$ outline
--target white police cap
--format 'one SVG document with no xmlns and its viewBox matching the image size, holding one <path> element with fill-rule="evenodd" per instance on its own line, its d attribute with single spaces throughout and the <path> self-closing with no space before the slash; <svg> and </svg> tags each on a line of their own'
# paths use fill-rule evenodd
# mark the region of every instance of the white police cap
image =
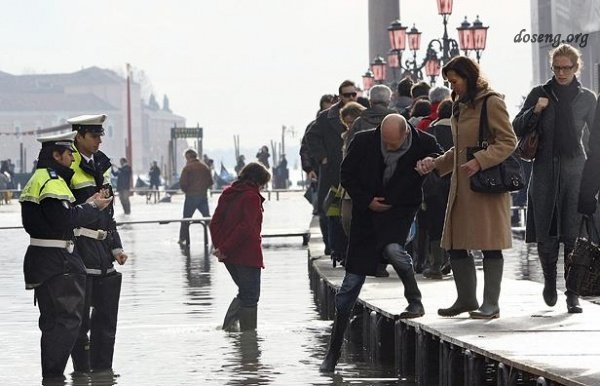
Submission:
<svg viewBox="0 0 600 386">
<path fill-rule="evenodd" d="M 42 137 L 38 137 L 37 141 L 41 143 L 43 147 L 53 146 L 64 147 L 68 149 L 72 149 L 72 146 L 74 142 L 74 138 L 78 132 L 70 132 Z"/>
<path fill-rule="evenodd" d="M 72 130 L 82 132 L 80 133 L 90 132 L 101 135 L 105 134 L 102 125 L 107 117 L 105 114 L 99 114 L 93 115 L 87 114 L 89 115 L 83 115 L 67 119 L 67 122 L 72 125 Z"/>
</svg>

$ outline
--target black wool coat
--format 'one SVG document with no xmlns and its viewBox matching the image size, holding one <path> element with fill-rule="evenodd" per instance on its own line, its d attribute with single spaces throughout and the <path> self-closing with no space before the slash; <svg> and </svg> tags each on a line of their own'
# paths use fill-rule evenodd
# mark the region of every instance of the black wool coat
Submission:
<svg viewBox="0 0 600 386">
<path fill-rule="evenodd" d="M 444 152 L 433 136 L 417 130 L 411 126 L 412 143 L 410 148 L 398 161 L 396 169 L 388 184 L 384 187 L 383 182 L 383 174 L 385 166 L 381 150 L 381 127 L 357 133 L 350 144 L 347 155 L 341 164 L 341 183 L 352 199 L 353 205 L 351 226 L 347 254 L 346 271 L 357 274 L 374 276 L 382 256 L 383 248 L 387 245 L 393 243 L 404 245 L 416 212 L 422 202 L 422 184 L 424 177 L 419 175 L 414 169 L 417 162 L 427 156 L 432 156 Z M 393 206 L 385 212 L 374 212 L 368 207 L 374 197 L 384 197 L 386 203 Z"/>
</svg>

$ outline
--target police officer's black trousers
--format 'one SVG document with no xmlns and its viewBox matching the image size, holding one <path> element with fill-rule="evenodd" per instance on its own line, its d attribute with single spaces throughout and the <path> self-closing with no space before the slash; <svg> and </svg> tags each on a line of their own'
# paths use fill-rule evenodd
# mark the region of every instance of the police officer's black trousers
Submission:
<svg viewBox="0 0 600 386">
<path fill-rule="evenodd" d="M 83 318 L 78 338 L 72 353 L 73 366 L 75 371 L 87 372 L 91 370 L 95 371 L 112 369 L 112 365 L 116 332 L 119 301 L 122 277 L 121 273 L 115 272 L 105 276 L 94 276 L 88 275 L 87 279 L 85 307 L 83 313 Z"/>
<path fill-rule="evenodd" d="M 39 327 L 42 333 L 41 342 L 41 353 L 42 373 L 43 377 L 55 377 L 62 376 L 71 351 L 76 340 L 81 326 L 85 294 L 86 278 L 84 274 L 67 273 L 48 279 L 40 286 L 35 289 L 35 294 L 40 312 Z"/>
</svg>

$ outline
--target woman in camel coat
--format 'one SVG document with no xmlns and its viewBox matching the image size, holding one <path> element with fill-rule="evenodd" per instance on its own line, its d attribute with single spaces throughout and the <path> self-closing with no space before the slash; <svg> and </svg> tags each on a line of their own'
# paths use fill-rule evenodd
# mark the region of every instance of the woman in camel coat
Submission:
<svg viewBox="0 0 600 386">
<path fill-rule="evenodd" d="M 423 159 L 417 166 L 420 172 L 427 172 L 434 167 L 441 176 L 452 173 L 451 183 L 441 244 L 449 252 L 459 299 L 449 308 L 437 310 L 439 315 L 454 316 L 469 310 L 471 318 L 499 318 L 498 302 L 503 269 L 502 249 L 510 248 L 512 239 L 509 193 L 480 193 L 470 190 L 470 177 L 480 170 L 485 170 L 502 162 L 514 151 L 517 142 L 502 95 L 490 89 L 486 81 L 481 77 L 478 65 L 470 58 L 459 56 L 451 60 L 443 69 L 443 74 L 452 86 L 453 111 L 451 125 L 454 147 L 436 159 Z M 467 161 L 467 148 L 477 146 L 479 135 L 481 108 L 487 102 L 487 116 L 490 132 L 488 149 L 475 153 L 475 159 Z M 484 257 L 484 301 L 480 308 L 476 297 L 476 273 L 473 259 L 467 250 L 482 250 Z"/>
</svg>

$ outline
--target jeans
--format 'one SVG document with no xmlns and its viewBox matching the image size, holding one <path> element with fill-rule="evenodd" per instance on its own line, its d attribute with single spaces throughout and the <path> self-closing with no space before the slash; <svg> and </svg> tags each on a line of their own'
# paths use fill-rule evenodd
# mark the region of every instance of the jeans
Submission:
<svg viewBox="0 0 600 386">
<path fill-rule="evenodd" d="M 352 309 L 360 293 L 362 286 L 365 282 L 366 276 L 347 272 L 346 271 L 342 284 L 335 297 L 335 304 L 337 315 L 345 317 L 349 317 Z"/>
<path fill-rule="evenodd" d="M 257 305 L 260 295 L 261 273 L 261 268 L 249 267 L 235 264 L 225 263 L 225 265 L 235 283 L 238 287 L 238 292 L 237 297 L 240 301 L 242 307 L 253 307 Z"/>
<path fill-rule="evenodd" d="M 208 205 L 208 201 L 207 197 L 198 195 L 186 195 L 184 203 L 183 214 L 183 218 L 188 218 L 192 217 L 196 210 L 200 211 L 203 217 L 209 217 L 210 215 Z M 183 222 L 181 223 L 179 239 L 181 241 L 189 241 L 189 223 Z"/>
</svg>

